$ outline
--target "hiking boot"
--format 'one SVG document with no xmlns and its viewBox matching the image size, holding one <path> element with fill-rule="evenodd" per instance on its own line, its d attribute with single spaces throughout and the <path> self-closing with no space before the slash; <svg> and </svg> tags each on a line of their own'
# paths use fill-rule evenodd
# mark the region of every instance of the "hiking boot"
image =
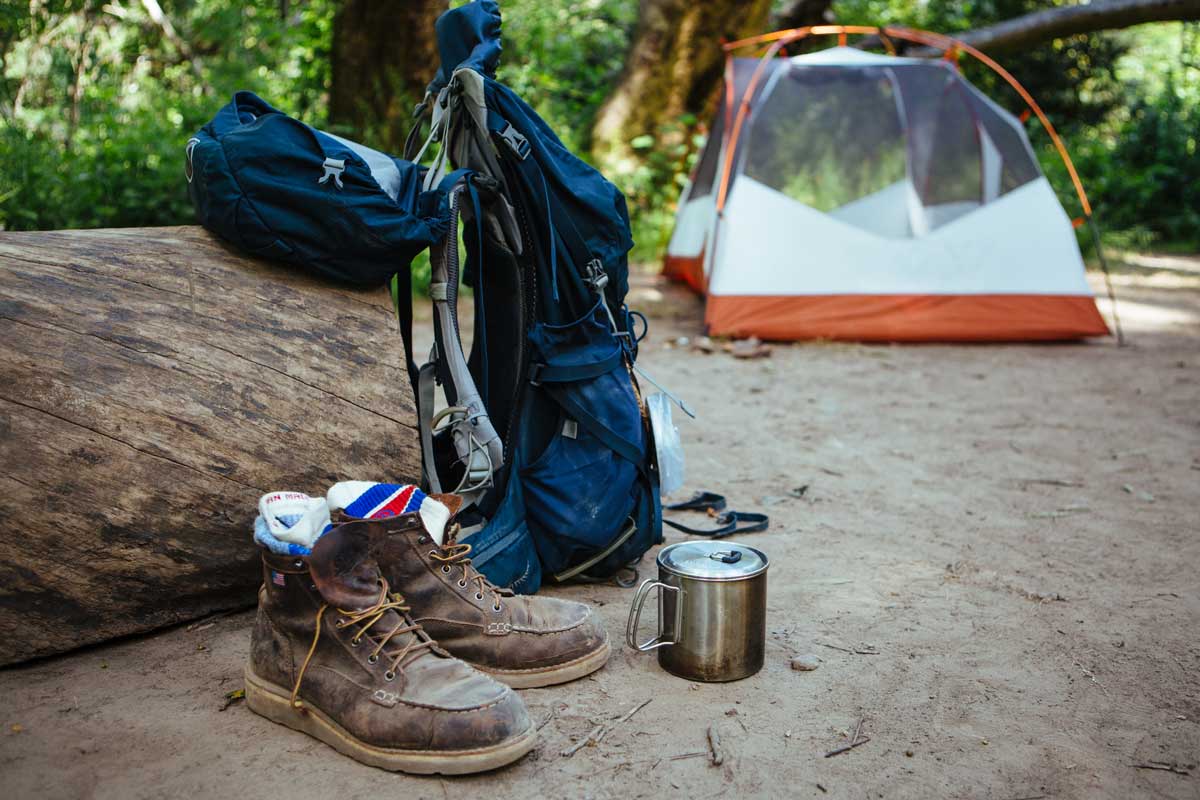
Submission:
<svg viewBox="0 0 1200 800">
<path fill-rule="evenodd" d="M 463 774 L 496 768 L 518 759 L 534 746 L 536 733 L 521 699 L 510 689 L 446 653 L 410 616 L 407 604 L 380 573 L 376 555 L 384 543 L 375 524 L 359 522 L 336 526 L 317 539 L 310 556 L 264 552 L 264 579 L 248 664 L 245 671 L 247 705 L 256 713 L 317 738 L 356 760 L 384 769 L 418 773 Z"/>
<path fill-rule="evenodd" d="M 378 528 L 383 539 L 379 562 L 384 575 L 392 584 L 403 587 L 413 617 L 446 651 L 515 688 L 541 687 L 577 679 L 600 669 L 611 654 L 606 631 L 588 605 L 554 598 L 516 595 L 510 590 L 496 587 L 471 565 L 469 544 L 455 542 L 457 525 L 451 525 L 440 545 L 422 523 L 421 514 L 410 513 L 368 522 Z M 456 510 L 461 499 L 437 494 L 433 498 Z"/>
</svg>

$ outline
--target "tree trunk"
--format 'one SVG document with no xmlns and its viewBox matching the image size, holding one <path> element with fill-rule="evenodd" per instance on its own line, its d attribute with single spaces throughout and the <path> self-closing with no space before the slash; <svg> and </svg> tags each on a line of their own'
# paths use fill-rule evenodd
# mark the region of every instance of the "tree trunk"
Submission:
<svg viewBox="0 0 1200 800">
<path fill-rule="evenodd" d="M 280 267 L 236 255 L 200 228 L 170 228 L 0 234 L 0 524 L 0 666 L 253 603 L 262 578 L 251 530 L 259 495 L 280 489 L 322 494 L 333 481 L 351 478 L 417 480 L 420 451 L 402 349 L 386 291 L 352 292 Z"/>
<path fill-rule="evenodd" d="M 637 164 L 630 143 L 636 137 L 647 134 L 659 137 L 671 130 L 685 113 L 703 114 L 722 77 L 724 54 L 721 47 L 722 38 L 736 38 L 763 30 L 771 5 L 770 0 L 705 0 L 641 0 L 639 20 L 623 74 L 598 113 L 593 128 L 593 152 L 606 168 L 619 174 L 629 172 Z"/>
<path fill-rule="evenodd" d="M 771 20 L 771 27 L 778 30 L 824 24 L 828 24 L 834 22 L 834 15 L 831 7 L 834 0 L 793 0 L 789 4 L 773 16 Z"/>
<path fill-rule="evenodd" d="M 433 78 L 439 63 L 434 27 L 435 19 L 448 8 L 447 0 L 406 0 L 399 2 L 384 0 L 345 0 L 334 17 L 331 59 L 330 123 L 333 131 L 392 153 L 400 153 L 411 121 L 411 111 L 423 96 L 425 87 Z"/>
<path fill-rule="evenodd" d="M 1030 13 L 973 31 L 957 34 L 955 38 L 990 54 L 1025 49 L 1049 40 L 1098 31 L 1124 28 L 1151 22 L 1200 20 L 1200 0 L 1095 0 L 1091 3 L 1069 6 L 1061 6 Z M 908 48 L 907 55 L 934 55 L 935 51 L 922 48 Z M 860 46 L 869 47 L 878 44 L 876 36 L 860 41 Z"/>
</svg>

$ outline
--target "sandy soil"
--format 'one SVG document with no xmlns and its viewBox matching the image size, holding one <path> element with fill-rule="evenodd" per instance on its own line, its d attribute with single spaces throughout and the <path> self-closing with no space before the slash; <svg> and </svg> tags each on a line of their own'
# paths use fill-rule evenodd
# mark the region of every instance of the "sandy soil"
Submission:
<svg viewBox="0 0 1200 800">
<path fill-rule="evenodd" d="M 463 780 L 397 776 L 359 765 L 315 741 L 257 717 L 239 703 L 222 711 L 224 693 L 239 686 L 252 617 L 245 613 L 0 672 L 0 783 L 5 797 L 230 797 L 344 798 L 737 796 L 971 798 L 1200 797 L 1200 350 L 1200 277 L 1144 270 L 1120 276 L 1124 318 L 1134 344 L 1121 350 L 1108 342 L 1057 346 L 915 347 L 822 344 L 776 347 L 771 358 L 747 362 L 668 345 L 674 337 L 699 334 L 699 303 L 674 289 L 644 280 L 634 302 L 650 309 L 654 326 L 641 363 L 695 406 L 701 419 L 680 422 L 688 455 L 688 490 L 703 487 L 727 493 L 734 507 L 771 513 L 771 531 L 745 537 L 771 555 L 767 663 L 761 674 L 731 685 L 695 685 L 662 673 L 653 658 L 619 646 L 606 669 L 575 684 L 523 693 L 536 719 L 545 721 L 538 750 L 507 770 Z M 631 592 L 584 585 L 554 592 L 594 602 L 620 642 Z M 565 758 L 560 752 L 593 728 L 652 698 L 651 702 L 596 745 Z M 705 751 L 705 730 L 716 724 L 728 754 L 722 767 L 686 755 Z M 848 742 L 860 719 L 869 743 L 830 759 L 823 754 Z M 815 654 L 822 662 L 814 673 L 790 670 L 792 654 Z"/>
</svg>

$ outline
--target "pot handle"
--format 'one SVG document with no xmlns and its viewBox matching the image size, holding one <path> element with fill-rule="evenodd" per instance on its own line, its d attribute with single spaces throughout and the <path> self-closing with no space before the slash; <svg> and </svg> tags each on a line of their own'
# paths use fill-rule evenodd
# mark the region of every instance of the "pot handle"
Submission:
<svg viewBox="0 0 1200 800">
<path fill-rule="evenodd" d="M 640 644 L 636 640 L 637 632 L 640 626 L 640 619 L 645 601 L 652 589 L 658 588 L 661 602 L 661 593 L 664 589 L 679 593 L 680 588 L 652 579 L 648 579 L 639 586 L 631 607 L 626 629 L 626 641 L 630 647 L 642 652 L 649 651 L 664 646 L 675 645 L 676 641 L 663 640 L 662 623 L 661 614 L 659 621 L 659 631 L 657 636 Z M 674 630 L 677 636 L 681 627 L 682 619 L 682 603 L 677 599 L 675 606 L 675 619 Z"/>
</svg>

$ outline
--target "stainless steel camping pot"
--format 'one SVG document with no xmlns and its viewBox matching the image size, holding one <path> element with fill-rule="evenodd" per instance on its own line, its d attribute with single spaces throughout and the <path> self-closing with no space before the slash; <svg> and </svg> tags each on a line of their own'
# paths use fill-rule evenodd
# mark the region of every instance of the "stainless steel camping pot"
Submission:
<svg viewBox="0 0 1200 800">
<path fill-rule="evenodd" d="M 692 680 L 713 682 L 738 680 L 754 674 L 763 666 L 766 628 L 767 556 L 757 549 L 736 543 L 709 540 L 681 542 L 664 548 L 657 557 L 658 579 L 643 582 L 635 595 L 627 623 L 626 639 L 629 646 L 640 651 L 656 650 L 660 666 L 672 674 Z M 658 635 L 640 644 L 637 639 L 643 607 L 651 592 L 658 590 Z"/>
</svg>

